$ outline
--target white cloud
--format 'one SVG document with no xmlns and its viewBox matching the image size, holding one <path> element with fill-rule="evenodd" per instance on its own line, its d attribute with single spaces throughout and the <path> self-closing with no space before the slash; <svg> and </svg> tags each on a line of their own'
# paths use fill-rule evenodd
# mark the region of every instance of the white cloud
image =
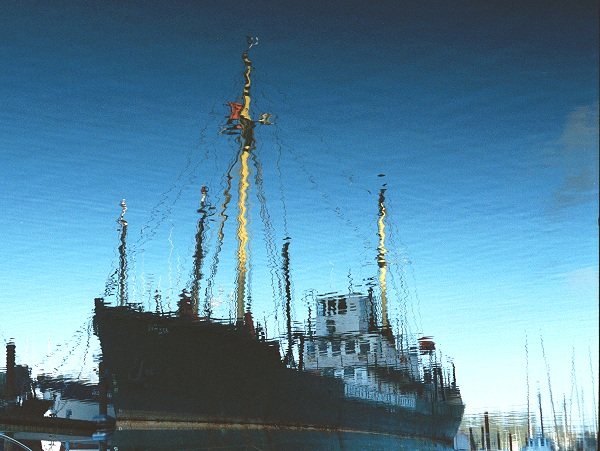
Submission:
<svg viewBox="0 0 600 451">
<path fill-rule="evenodd" d="M 591 105 L 578 107 L 568 115 L 561 137 L 562 151 L 562 165 L 564 172 L 563 182 L 555 194 L 555 206 L 560 209 L 598 199 L 598 148 L 599 144 L 598 109 L 598 103 Z"/>
</svg>

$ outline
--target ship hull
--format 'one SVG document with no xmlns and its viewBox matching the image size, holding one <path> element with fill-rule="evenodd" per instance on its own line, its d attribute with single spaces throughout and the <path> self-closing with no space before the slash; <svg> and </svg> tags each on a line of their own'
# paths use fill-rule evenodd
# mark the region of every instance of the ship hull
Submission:
<svg viewBox="0 0 600 451">
<path fill-rule="evenodd" d="M 459 398 L 449 401 L 434 400 L 424 391 L 420 394 L 414 393 L 416 403 L 410 407 L 346 398 L 342 379 L 287 368 L 281 361 L 277 343 L 255 339 L 243 328 L 216 322 L 162 316 L 146 312 L 137 312 L 125 307 L 107 307 L 100 301 L 96 306 L 95 330 L 101 342 L 104 363 L 110 374 L 113 385 L 113 398 L 117 420 L 141 423 L 148 422 L 186 422 L 198 424 L 244 425 L 262 428 L 293 428 L 383 434 L 424 438 L 447 443 L 451 442 L 459 427 L 464 407 Z"/>
</svg>

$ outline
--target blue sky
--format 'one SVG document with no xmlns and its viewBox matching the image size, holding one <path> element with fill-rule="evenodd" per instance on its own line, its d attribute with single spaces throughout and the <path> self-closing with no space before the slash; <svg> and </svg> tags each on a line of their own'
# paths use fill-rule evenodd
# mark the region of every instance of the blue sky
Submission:
<svg viewBox="0 0 600 451">
<path fill-rule="evenodd" d="M 259 36 L 259 45 L 253 48 L 256 112 L 268 111 L 276 117 L 277 126 L 258 130 L 257 158 L 261 161 L 277 247 L 287 233 L 291 238 L 292 269 L 297 318 L 303 317 L 306 291 L 344 291 L 375 274 L 377 195 L 382 183 L 387 183 L 391 261 L 408 288 L 399 291 L 393 313 L 400 314 L 408 301 L 415 331 L 433 335 L 445 354 L 453 357 L 469 413 L 523 406 L 525 401 L 524 342 L 529 337 L 532 380 L 547 388 L 546 370 L 539 343 L 542 336 L 555 392 L 569 396 L 572 389 L 571 361 L 574 353 L 579 383 L 590 393 L 590 363 L 598 360 L 598 2 L 515 2 L 312 2 L 299 4 L 252 2 L 202 5 L 195 2 L 104 2 L 62 3 L 6 1 L 0 7 L 0 142 L 1 170 L 0 339 L 15 338 L 20 357 L 32 364 L 60 359 L 73 342 L 85 340 L 94 297 L 104 293 L 104 284 L 116 261 L 118 202 L 125 197 L 133 250 L 131 294 L 146 303 L 148 286 L 167 292 L 190 272 L 199 187 L 208 184 L 219 206 L 222 176 L 231 158 L 232 141 L 217 133 L 227 110 L 223 105 L 241 93 L 245 35 Z M 269 255 L 256 250 L 251 282 L 258 315 L 274 323 Z M 225 262 L 220 274 L 224 305 L 233 280 Z M 266 234 L 258 212 L 252 218 L 256 243 Z M 235 244 L 228 244 L 222 256 L 233 256 Z M 76 373 L 79 360 L 64 364 Z M 253 191 L 252 206 L 261 207 Z M 54 358 L 43 358 L 49 348 Z"/>
</svg>

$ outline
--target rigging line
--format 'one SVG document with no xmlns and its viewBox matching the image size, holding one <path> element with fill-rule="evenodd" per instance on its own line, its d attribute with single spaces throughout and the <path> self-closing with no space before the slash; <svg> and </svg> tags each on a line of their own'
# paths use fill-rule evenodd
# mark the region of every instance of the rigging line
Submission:
<svg viewBox="0 0 600 451">
<path fill-rule="evenodd" d="M 84 331 L 87 330 L 92 321 L 91 316 L 90 316 L 83 325 L 81 325 L 75 333 L 68 339 L 55 346 L 53 350 L 50 349 L 50 343 L 47 355 L 42 360 L 39 364 L 35 365 L 36 368 L 42 368 L 47 364 L 49 359 L 56 356 L 61 357 L 58 353 L 59 349 L 64 350 L 68 353 L 62 357 L 62 359 L 59 364 L 52 369 L 52 374 L 54 374 L 65 365 L 70 358 L 81 344 L 81 337 Z M 90 338 L 88 334 L 88 343 Z"/>
<path fill-rule="evenodd" d="M 167 206 L 167 214 L 164 213 L 159 216 L 161 207 L 166 204 L 172 191 L 176 189 L 179 183 L 191 165 L 191 154 L 188 154 L 186 163 L 183 169 L 179 173 L 171 187 L 162 193 L 161 197 L 150 212 L 150 217 L 142 227 L 140 230 L 140 235 L 132 247 L 132 255 L 137 254 L 137 249 L 141 247 L 146 243 L 155 235 L 162 222 L 167 218 L 170 213 L 172 208 L 180 197 L 182 188 L 180 188 L 170 206 Z M 152 222 L 158 217 L 159 217 L 156 224 L 151 226 Z"/>
<path fill-rule="evenodd" d="M 402 313 L 402 331 L 408 333 L 408 305 L 410 297 L 410 292 L 404 276 L 404 268 L 400 266 L 395 255 L 393 259 L 388 256 L 386 262 L 384 258 L 385 253 L 389 253 L 389 249 L 382 249 L 382 244 L 380 240 L 379 248 L 378 263 L 381 267 L 381 260 L 384 259 L 383 263 L 391 268 L 395 267 L 397 271 L 390 271 L 387 275 L 395 292 L 398 299 L 394 304 L 394 308 L 399 308 Z M 394 243 L 393 233 L 397 233 L 397 227 L 392 227 L 393 223 L 389 218 L 386 222 L 390 228 L 387 234 L 389 242 Z M 386 209 L 382 202 L 382 198 L 380 196 L 380 216 L 379 223 L 382 223 L 383 217 L 389 217 L 386 213 Z M 417 327 L 414 311 L 414 307 L 411 302 L 415 324 Z M 399 290 L 397 280 L 399 281 L 400 288 Z M 384 310 L 383 303 L 382 298 L 382 310 Z M 381 196 L 383 196 L 384 190 L 382 190 Z M 389 247 L 393 249 L 394 245 Z"/>
<path fill-rule="evenodd" d="M 542 354 L 546 368 L 547 377 L 548 381 L 548 388 L 549 392 L 553 418 L 554 431 L 558 431 L 558 428 L 554 403 L 553 399 L 553 395 L 551 382 L 550 371 L 550 367 L 548 363 L 546 358 L 545 349 L 542 336 L 540 334 L 540 339 Z M 560 442 L 559 445 L 560 447 Z"/>
<path fill-rule="evenodd" d="M 306 174 L 309 181 L 322 195 L 326 200 L 326 202 L 340 219 L 348 225 L 363 243 L 363 254 L 366 260 L 371 258 L 366 256 L 367 249 L 371 249 L 369 242 L 364 233 L 361 234 L 360 229 L 352 224 L 351 220 L 347 218 L 339 207 L 335 207 L 330 201 L 329 196 L 320 189 L 319 185 L 311 174 L 307 171 L 300 155 L 295 154 L 293 150 L 288 148 L 284 148 L 279 137 L 279 127 L 275 126 L 275 134 L 277 142 L 277 157 L 275 160 L 280 178 L 280 184 L 281 198 L 284 209 L 284 228 L 285 236 L 289 236 L 287 229 L 287 216 L 285 213 L 286 207 L 281 180 L 281 170 L 280 163 L 282 155 L 282 150 L 287 150 L 295 161 L 297 161 L 302 171 Z M 267 83 L 273 88 L 270 90 L 279 94 L 281 98 L 276 101 L 280 109 L 284 105 L 289 111 L 293 110 L 291 109 L 287 95 L 275 83 Z M 337 162 L 337 167 L 342 167 L 348 163 L 342 160 L 338 155 L 331 153 L 329 146 L 326 145 L 322 135 L 320 139 L 326 154 L 331 155 Z M 351 184 L 355 183 L 355 175 L 344 170 L 343 175 Z M 272 103 L 274 103 L 267 95 L 263 93 L 263 97 Z M 308 120 L 309 127 L 312 121 Z M 367 192 L 369 190 L 362 188 Z"/>
<path fill-rule="evenodd" d="M 405 285 L 402 275 L 399 276 L 401 289 L 399 289 L 396 280 L 396 276 L 395 272 L 390 271 L 388 275 L 388 279 L 391 286 L 399 298 L 402 292 L 402 296 L 399 303 L 397 302 L 394 304 L 394 308 L 399 310 L 400 315 L 397 315 L 402 319 L 396 318 L 398 324 L 401 325 L 398 330 L 406 334 L 410 333 L 408 319 L 408 303 L 409 295 L 405 287 Z M 391 267 L 396 266 L 394 261 L 388 258 L 388 266 Z"/>
<path fill-rule="evenodd" d="M 219 225 L 216 233 L 217 235 L 217 239 L 214 252 L 212 256 L 212 261 L 210 267 L 210 274 L 207 281 L 207 286 L 205 290 L 205 305 L 212 303 L 213 293 L 213 288 L 218 267 L 219 261 L 219 255 L 222 249 L 225 234 L 224 233 L 224 229 L 225 223 L 229 216 L 226 213 L 228 205 L 232 198 L 231 192 L 233 180 L 233 172 L 239 160 L 239 153 L 236 153 L 224 177 L 223 182 L 225 186 L 223 193 L 224 200 L 223 201 L 221 210 L 218 215 L 219 217 Z"/>
<path fill-rule="evenodd" d="M 198 160 L 195 165 L 191 166 L 193 161 L 192 157 L 195 151 L 196 146 L 190 146 L 186 156 L 186 161 L 184 167 L 178 174 L 176 178 L 168 189 L 162 193 L 159 200 L 154 206 L 150 213 L 150 217 L 140 231 L 140 236 L 134 245 L 133 254 L 137 252 L 137 248 L 142 246 L 151 238 L 155 235 L 158 229 L 164 221 L 171 213 L 172 209 L 176 204 L 180 198 L 184 188 L 180 183 L 186 174 L 188 174 L 188 182 L 192 182 L 195 177 L 195 172 L 202 162 Z M 199 139 L 204 141 L 209 124 L 205 123 L 199 134 Z M 160 210 L 163 205 L 166 205 L 166 213 L 162 214 L 155 225 L 151 226 L 151 223 L 160 215 Z M 174 197 L 170 204 L 166 204 L 172 192 L 177 189 Z"/>
<path fill-rule="evenodd" d="M 418 330 L 423 330 L 422 318 L 420 306 L 420 299 L 417 292 L 417 282 L 411 260 L 403 255 L 398 253 L 397 249 L 407 250 L 407 247 L 401 237 L 397 223 L 391 219 L 394 215 L 390 215 L 388 222 L 390 230 L 390 241 L 392 244 L 391 249 L 394 249 L 394 253 L 397 254 L 396 258 L 399 269 L 402 261 L 402 280 L 408 296 L 410 296 L 409 286 L 405 276 L 409 272 L 405 270 L 408 266 L 411 276 L 415 302 L 410 302 L 412 317 Z M 392 197 L 388 202 L 388 209 L 394 209 L 394 201 Z M 399 247 L 396 243 L 399 243 Z"/>
<path fill-rule="evenodd" d="M 105 284 L 104 297 L 107 297 L 112 296 L 117 285 L 116 277 L 118 273 L 118 269 L 115 269 L 109 276 Z"/>
<path fill-rule="evenodd" d="M 84 355 L 82 360 L 81 362 L 81 366 L 80 371 L 78 375 L 78 379 L 81 379 L 81 374 L 82 376 L 83 371 L 89 351 L 91 335 L 92 333 L 92 327 L 93 319 L 91 316 L 88 320 L 86 327 L 87 333 L 87 338 Z"/>
<path fill-rule="evenodd" d="M 270 81 L 261 83 L 261 86 L 268 85 L 273 93 L 273 91 L 280 96 L 280 99 L 272 100 L 270 96 L 264 95 L 262 96 L 272 103 L 276 103 L 281 110 L 286 110 L 289 114 L 286 116 L 291 117 L 295 111 L 295 105 L 292 105 L 287 93 L 283 90 L 280 87 L 277 83 Z M 336 153 L 331 151 L 331 147 L 327 145 L 322 135 L 318 137 L 322 145 L 322 149 L 326 155 L 328 155 L 335 160 L 335 166 L 338 168 L 343 168 L 348 166 L 348 160 L 343 159 Z M 313 125 L 312 116 L 309 115 L 308 117 L 296 118 L 295 122 L 306 124 L 307 128 L 317 128 Z M 347 169 L 342 171 L 342 176 L 350 181 L 354 185 L 356 176 L 351 170 Z M 363 191 L 369 191 L 363 187 Z"/>
<path fill-rule="evenodd" d="M 266 196 L 264 188 L 263 177 L 263 168 L 257 157 L 255 151 L 251 155 L 254 166 L 256 170 L 255 175 L 255 185 L 257 189 L 257 195 L 260 205 L 260 216 L 264 227 L 265 241 L 268 258 L 270 262 L 271 286 L 273 290 L 274 299 L 277 309 L 277 299 L 282 299 L 283 295 L 282 281 L 278 270 L 280 266 L 276 244 L 275 232 L 267 206 Z"/>
<path fill-rule="evenodd" d="M 412 315 L 416 328 L 417 326 L 414 311 L 414 307 L 410 301 L 411 296 L 404 275 L 404 268 L 399 263 L 395 254 L 393 258 L 388 257 L 388 266 L 391 268 L 396 268 L 396 270 L 389 272 L 388 276 L 391 281 L 391 285 L 395 292 L 399 300 L 399 302 L 394 303 L 394 308 L 399 308 L 402 313 L 402 320 L 403 330 L 408 334 L 410 325 L 408 319 L 408 305 L 411 304 Z M 397 281 L 399 280 L 400 288 L 399 290 Z"/>
<path fill-rule="evenodd" d="M 306 168 L 300 155 L 296 154 L 293 150 L 288 147 L 282 147 L 282 150 L 288 152 L 292 158 L 298 165 L 299 169 L 305 174 L 308 181 L 321 196 L 324 202 L 343 224 L 347 225 L 363 243 L 363 253 L 366 259 L 367 249 L 371 249 L 370 241 L 363 232 L 361 232 L 360 228 L 354 225 L 352 221 L 343 213 L 341 207 L 335 205 L 330 196 L 326 191 L 322 190 L 319 184 L 315 178 Z"/>
<path fill-rule="evenodd" d="M 172 209 L 180 199 L 185 188 L 186 184 L 182 182 L 187 173 L 187 184 L 191 186 L 196 178 L 196 172 L 204 160 L 199 158 L 193 166 L 193 156 L 202 141 L 206 140 L 206 134 L 209 124 L 207 121 L 200 131 L 199 136 L 199 143 L 195 146 L 190 146 L 186 156 L 186 161 L 184 167 L 178 174 L 171 187 L 162 193 L 160 198 L 151 211 L 149 218 L 140 230 L 140 234 L 137 240 L 132 246 L 130 253 L 133 259 L 141 249 L 151 238 L 155 236 L 158 230 L 165 220 L 172 215 Z M 204 153 L 205 159 L 208 159 L 209 147 L 208 145 Z M 165 207 L 165 211 L 161 213 L 163 205 Z M 171 197 L 173 199 L 167 203 Z M 174 196 L 171 195 L 174 191 Z"/>
<path fill-rule="evenodd" d="M 188 184 L 192 185 L 197 176 L 195 175 L 196 171 L 201 164 L 208 160 L 212 147 L 217 140 L 216 136 L 213 136 L 212 144 L 205 144 L 204 149 L 203 158 L 198 159 L 195 165 L 191 168 L 188 179 Z M 203 141 L 208 141 L 206 137 L 209 124 L 208 120 L 200 131 L 199 137 L 198 148 Z M 217 155 L 216 154 L 213 149 L 213 154 Z M 212 183 L 212 177 L 211 180 Z"/>
<path fill-rule="evenodd" d="M 279 127 L 275 124 L 275 132 L 274 134 L 276 142 L 276 154 L 275 163 L 278 175 L 279 188 L 280 196 L 280 200 L 282 205 L 283 215 L 283 229 L 285 237 L 289 237 L 288 227 L 287 222 L 287 209 L 284 192 L 283 185 L 283 176 L 280 163 L 282 155 L 282 146 L 279 135 Z M 282 299 L 283 290 L 283 286 L 281 278 L 277 276 L 279 295 L 279 299 Z"/>
</svg>

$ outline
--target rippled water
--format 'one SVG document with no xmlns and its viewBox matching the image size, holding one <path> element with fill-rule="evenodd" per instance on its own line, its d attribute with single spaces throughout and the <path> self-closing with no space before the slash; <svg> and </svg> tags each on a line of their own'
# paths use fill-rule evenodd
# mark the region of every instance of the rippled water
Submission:
<svg viewBox="0 0 600 451">
<path fill-rule="evenodd" d="M 256 147 L 249 161 L 248 249 L 243 306 L 268 338 L 279 343 L 282 359 L 291 340 L 295 342 L 294 361 L 300 360 L 299 336 L 317 327 L 319 294 L 373 293 L 373 309 L 379 328 L 386 317 L 397 344 L 432 335 L 446 381 L 454 371 L 466 409 L 460 431 L 480 447 L 484 413 L 489 411 L 491 446 L 522 447 L 529 427 L 534 434 L 544 429 L 563 448 L 598 432 L 598 43 L 597 4 L 526 6 L 427 3 L 315 4 L 311 8 L 295 5 L 261 4 L 206 6 L 181 1 L 164 4 L 50 5 L 34 2 L 6 2 L 0 15 L 0 141 L 1 171 L 0 343 L 16 342 L 17 364 L 30 365 L 32 373 L 96 383 L 101 349 L 91 321 L 96 296 L 118 303 L 121 198 L 127 200 L 127 300 L 148 311 L 176 311 L 182 289 L 193 290 L 194 259 L 201 208 L 206 210 L 199 315 L 236 322 L 239 287 L 239 136 L 219 133 L 230 113 L 227 103 L 240 99 L 244 84 L 243 52 L 247 33 L 260 38 L 252 50 L 253 115 L 270 112 L 274 124 L 255 127 Z M 359 341 L 351 353 L 347 337 L 322 349 L 322 359 L 361 355 Z M 282 253 L 286 238 L 289 243 L 288 271 Z M 200 204 L 202 186 L 209 188 L 204 207 Z M 333 448 L 347 445 L 327 435 Z M 322 334 L 330 330 L 323 314 Z M 70 409 L 63 402 L 58 416 Z M 382 285 L 382 259 L 387 271 Z"/>
<path fill-rule="evenodd" d="M 359 435 L 318 432 L 294 435 L 293 433 L 279 434 L 275 431 L 268 433 L 254 433 L 248 430 L 241 433 L 234 433 L 225 429 L 217 429 L 206 431 L 143 431 L 139 432 L 119 431 L 101 440 L 75 436 L 55 439 L 48 437 L 44 440 L 34 439 L 33 434 L 19 433 L 9 438 L 0 437 L 0 445 L 4 445 L 4 450 L 28 449 L 40 449 L 46 451 L 65 449 L 136 450 L 140 449 L 151 450 L 212 449 L 290 449 L 307 450 L 312 449 L 325 450 L 361 449 L 383 450 L 387 449 L 410 450 L 447 450 L 451 448 L 429 442 L 409 439 L 383 438 L 377 442 L 364 436 Z M 13 440 L 17 441 L 21 445 L 17 445 Z"/>
</svg>

